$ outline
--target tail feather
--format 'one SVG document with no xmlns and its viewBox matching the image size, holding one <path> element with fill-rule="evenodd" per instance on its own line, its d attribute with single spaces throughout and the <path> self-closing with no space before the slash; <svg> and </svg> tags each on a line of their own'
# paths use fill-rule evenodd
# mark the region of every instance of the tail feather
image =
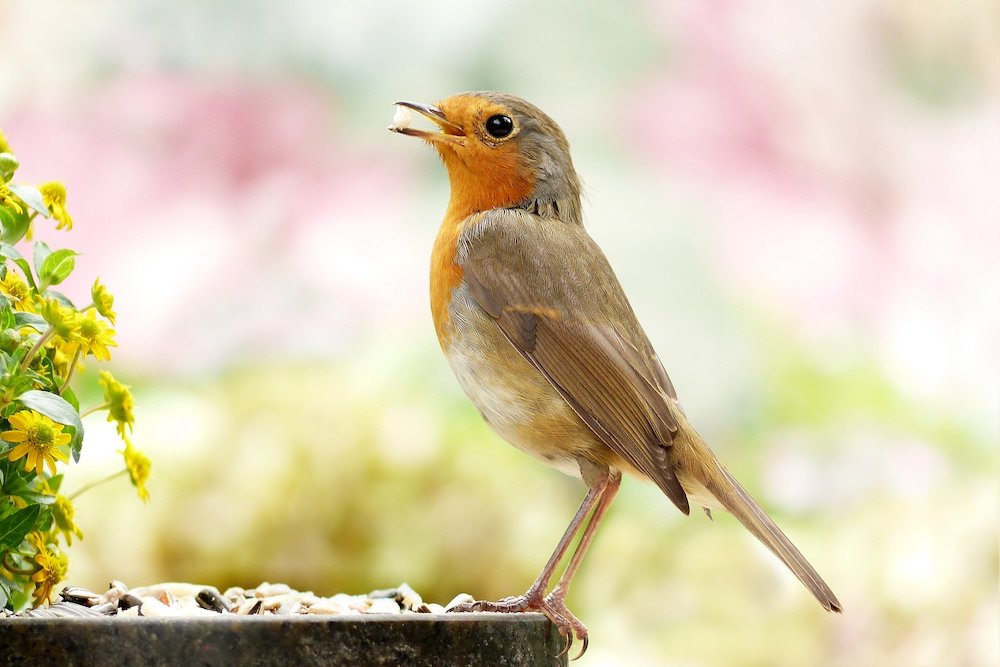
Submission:
<svg viewBox="0 0 1000 667">
<path fill-rule="evenodd" d="M 840 602 L 832 591 L 806 559 L 774 522 L 735 479 L 729 472 L 719 465 L 722 476 L 711 475 L 705 486 L 726 510 L 731 513 L 781 560 L 812 593 L 826 610 L 840 613 L 842 609 Z"/>
</svg>

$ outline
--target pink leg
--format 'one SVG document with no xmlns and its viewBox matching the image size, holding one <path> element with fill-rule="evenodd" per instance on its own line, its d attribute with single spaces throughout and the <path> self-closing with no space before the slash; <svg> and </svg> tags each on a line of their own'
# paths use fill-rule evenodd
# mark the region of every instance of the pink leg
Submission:
<svg viewBox="0 0 1000 667">
<path fill-rule="evenodd" d="M 606 485 L 601 485 L 589 489 L 585 497 L 557 546 L 540 574 L 525 594 L 525 598 L 541 598 L 547 589 L 556 568 L 563 558 L 586 517 L 605 491 Z"/>
<path fill-rule="evenodd" d="M 588 492 L 561 539 L 542 571 L 526 593 L 520 596 L 510 597 L 496 602 L 480 601 L 459 605 L 449 610 L 455 612 L 479 611 L 513 613 L 528 611 L 541 611 L 567 636 L 567 651 L 575 638 L 584 642 L 580 655 L 587 649 L 587 627 L 569 611 L 565 604 L 565 597 L 572 579 L 579 567 L 600 523 L 607 511 L 621 484 L 621 474 L 617 471 L 602 471 L 591 483 Z M 594 510 L 566 569 L 552 593 L 543 597 L 556 568 L 563 558 L 587 516 Z"/>
<path fill-rule="evenodd" d="M 621 474 L 610 476 L 600 496 L 597 506 L 566 569 L 556 587 L 548 597 L 550 600 L 557 599 L 561 601 L 568 592 L 572 579 L 582 562 L 583 558 L 596 534 L 598 528 L 604 516 L 608 510 L 620 487 L 621 481 Z"/>
<path fill-rule="evenodd" d="M 574 636 L 583 642 L 580 652 L 572 659 L 580 658 L 586 651 L 589 642 L 587 627 L 568 610 L 565 604 L 565 599 L 574 576 L 579 568 L 588 549 L 596 534 L 597 530 L 619 489 L 621 482 L 621 474 L 616 472 L 610 476 L 592 516 L 586 527 L 567 567 L 555 588 L 544 600 L 545 605 L 568 622 L 571 633 L 567 635 L 568 642 L 566 648 L 568 652 Z"/>
</svg>

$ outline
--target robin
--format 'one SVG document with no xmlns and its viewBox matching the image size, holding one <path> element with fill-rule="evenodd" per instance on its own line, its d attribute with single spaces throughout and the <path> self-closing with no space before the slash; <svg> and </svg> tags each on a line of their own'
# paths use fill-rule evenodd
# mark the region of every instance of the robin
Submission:
<svg viewBox="0 0 1000 667">
<path fill-rule="evenodd" d="M 494 431 L 515 447 L 583 480 L 589 490 L 548 562 L 525 594 L 495 602 L 478 601 L 461 607 L 461 611 L 543 612 L 572 643 L 575 638 L 587 645 L 587 628 L 567 608 L 565 599 L 572 580 L 621 483 L 623 472 L 655 483 L 681 512 L 689 514 L 691 504 L 728 510 L 797 576 L 827 611 L 841 612 L 840 602 L 808 561 L 721 463 L 688 421 L 672 384 L 635 315 L 607 259 L 582 225 L 581 188 L 563 132 L 549 116 L 525 100 L 495 91 L 453 95 L 434 106 L 399 101 L 391 131 L 423 139 L 437 150 L 448 171 L 451 197 L 432 251 L 430 281 L 431 309 L 438 340 L 462 388 Z M 555 588 L 545 595 L 556 569 L 581 529 L 580 540 Z M 410 126 L 411 110 L 435 123 L 435 130 L 422 130 Z"/>
</svg>

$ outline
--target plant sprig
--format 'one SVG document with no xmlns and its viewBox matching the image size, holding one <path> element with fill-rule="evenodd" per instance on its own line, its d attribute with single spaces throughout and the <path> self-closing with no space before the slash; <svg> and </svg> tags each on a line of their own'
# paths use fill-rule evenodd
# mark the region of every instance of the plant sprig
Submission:
<svg viewBox="0 0 1000 667">
<path fill-rule="evenodd" d="M 134 421 L 132 392 L 108 371 L 101 371 L 98 379 L 105 400 L 82 411 L 72 383 L 87 358 L 108 362 L 115 342 L 113 297 L 97 279 L 92 286 L 90 305 L 80 308 L 54 287 L 64 282 L 74 270 L 77 251 L 65 248 L 53 249 L 41 240 L 32 241 L 34 224 L 39 217 L 56 221 L 56 230 L 72 230 L 73 221 L 66 206 L 66 188 L 57 181 L 35 186 L 11 182 L 20 164 L 0 132 L 0 607 L 17 610 L 31 602 L 36 607 L 49 601 L 54 587 L 65 577 L 68 560 L 59 540 L 69 546 L 83 534 L 75 522 L 74 498 L 98 483 L 127 474 L 143 502 L 148 500 L 149 459 L 132 445 L 130 435 Z M 80 459 L 84 438 L 83 416 L 105 411 L 124 443 L 122 469 L 101 481 L 86 484 L 69 496 L 59 493 L 64 477 L 60 469 Z M 30 246 L 30 262 L 17 245 Z"/>
</svg>

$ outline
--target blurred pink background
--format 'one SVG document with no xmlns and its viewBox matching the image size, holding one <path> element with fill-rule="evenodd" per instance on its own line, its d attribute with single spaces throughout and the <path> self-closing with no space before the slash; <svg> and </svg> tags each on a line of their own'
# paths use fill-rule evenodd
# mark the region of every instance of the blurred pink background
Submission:
<svg viewBox="0 0 1000 667">
<path fill-rule="evenodd" d="M 137 391 L 137 441 L 154 459 L 153 501 L 141 508 L 125 487 L 103 487 L 81 499 L 77 518 L 87 538 L 71 550 L 72 582 L 100 589 L 110 577 L 136 584 L 182 577 L 224 585 L 280 578 L 327 593 L 390 586 L 404 578 L 431 599 L 467 590 L 481 597 L 519 592 L 541 566 L 583 490 L 497 442 L 462 397 L 436 347 L 427 306 L 427 255 L 448 196 L 444 170 L 428 148 L 386 132 L 396 99 L 431 102 L 464 89 L 501 89 L 529 98 L 563 125 L 585 184 L 587 225 L 609 256 L 698 429 L 811 556 L 847 606 L 843 618 L 827 617 L 729 520 L 711 523 L 675 516 L 656 490 L 629 483 L 581 575 L 574 605 L 593 633 L 586 664 L 769 665 L 987 665 L 1000 663 L 997 598 L 1000 287 L 1000 11 L 994 3 L 971 1 L 944 6 L 871 1 L 826 4 L 631 2 L 612 5 L 335 2 L 189 4 L 0 0 L 0 126 L 21 162 L 18 181 L 64 180 L 76 226 L 69 236 L 41 228 L 39 238 L 82 251 L 68 295 L 84 294 L 98 274 L 116 296 L 118 344 L 111 367 Z M 96 422 L 89 432 L 77 485 L 99 476 L 115 456 L 113 431 Z M 455 565 L 454 550 L 482 549 L 475 564 Z"/>
</svg>

